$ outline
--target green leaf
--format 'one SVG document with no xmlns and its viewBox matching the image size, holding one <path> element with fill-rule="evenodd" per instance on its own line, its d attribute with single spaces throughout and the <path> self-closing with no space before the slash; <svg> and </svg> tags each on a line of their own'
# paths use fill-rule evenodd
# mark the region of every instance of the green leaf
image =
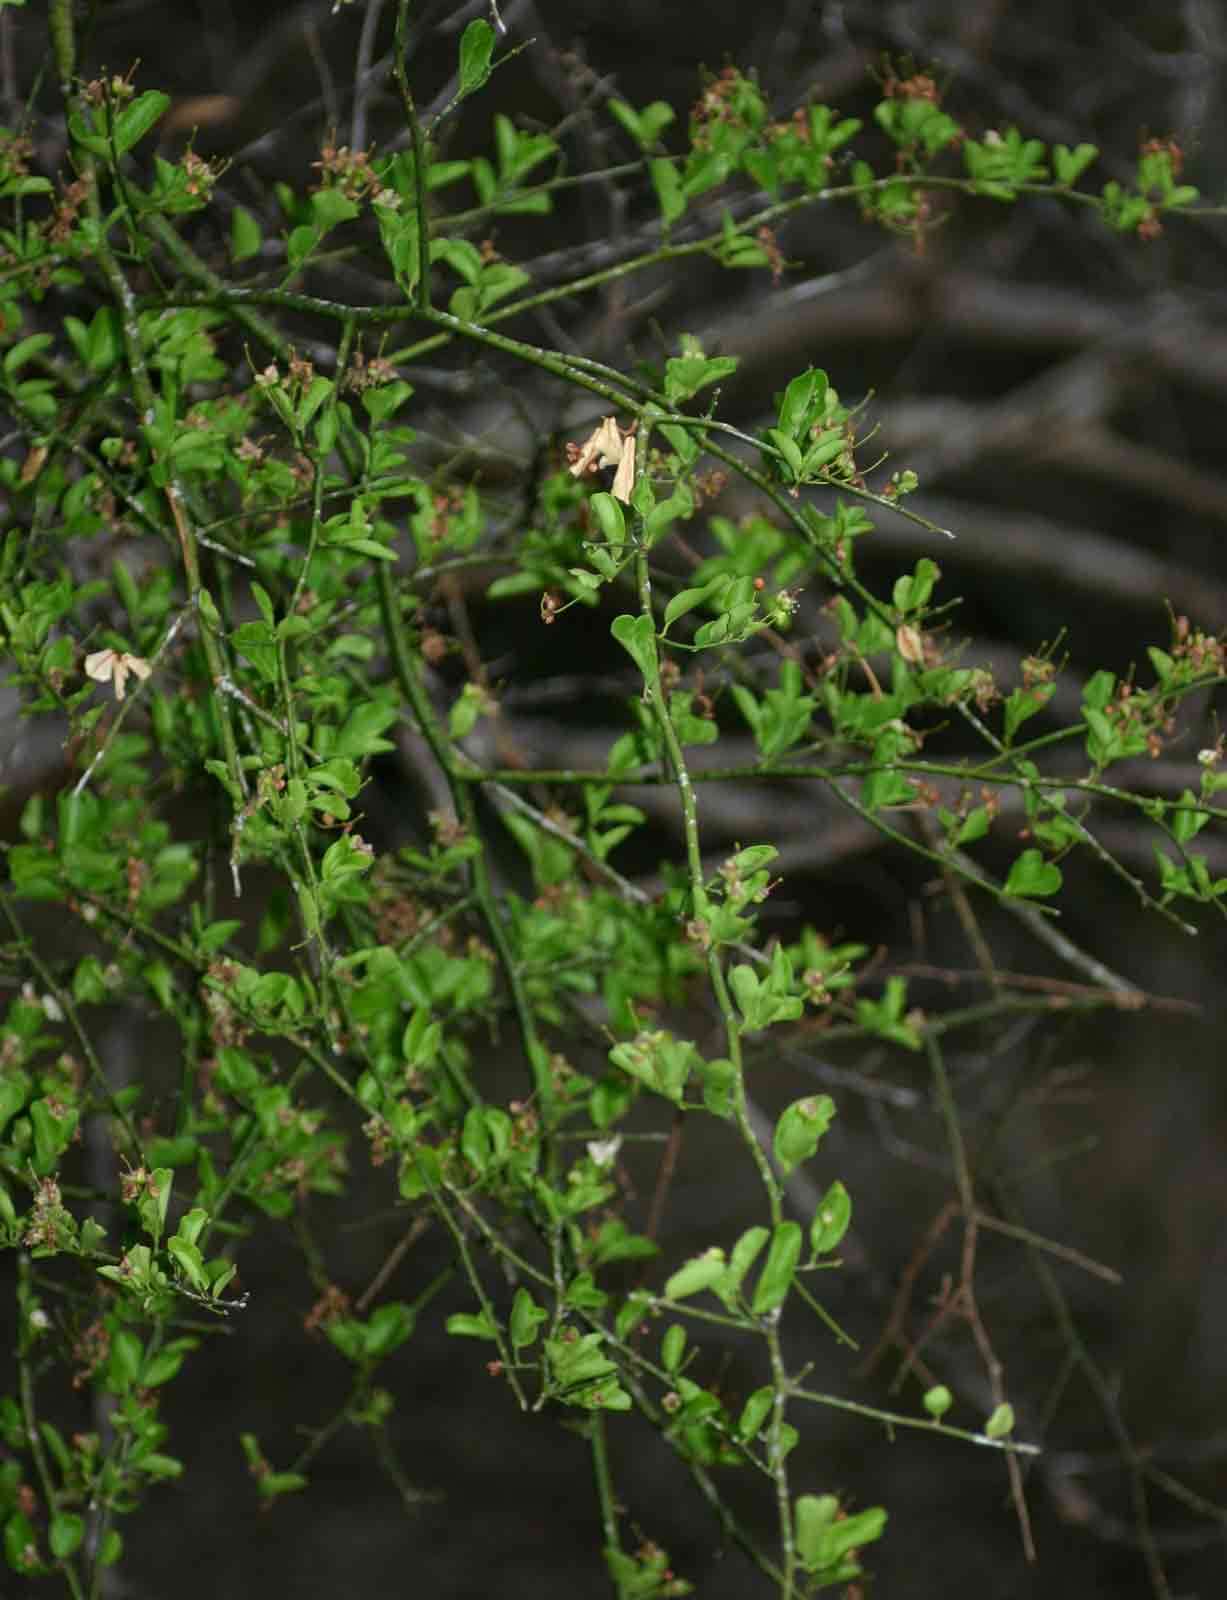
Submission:
<svg viewBox="0 0 1227 1600">
<path fill-rule="evenodd" d="M 1013 864 L 1004 886 L 1004 893 L 1021 897 L 1048 897 L 1059 892 L 1064 876 L 1054 863 L 1048 862 L 1037 848 L 1029 848 Z"/>
<path fill-rule="evenodd" d="M 6 377 L 15 379 L 23 366 L 36 355 L 54 343 L 53 335 L 44 333 L 30 335 L 14 344 L 5 354 L 3 364 Z"/>
<path fill-rule="evenodd" d="M 4 1540 L 6 1560 L 13 1571 L 29 1576 L 35 1573 L 46 1570 L 38 1556 L 38 1537 L 30 1521 L 22 1511 L 14 1510 L 6 1517 L 4 1525 Z M 32 1566 L 28 1553 L 33 1553 L 34 1562 Z"/>
<path fill-rule="evenodd" d="M 803 459 L 801 451 L 797 444 L 788 433 L 778 428 L 767 429 L 769 438 L 775 445 L 789 473 L 789 482 L 801 477 L 803 467 Z"/>
<path fill-rule="evenodd" d="M 0 1078 L 0 1131 L 24 1107 L 32 1085 L 32 1081 L 28 1073 L 15 1066 L 9 1066 Z"/>
<path fill-rule="evenodd" d="M 671 1275 L 665 1284 L 663 1294 L 666 1299 L 682 1299 L 711 1288 L 724 1276 L 726 1269 L 724 1250 L 713 1246 L 698 1256 L 693 1258 Z"/>
<path fill-rule="evenodd" d="M 617 616 L 611 625 L 611 635 L 634 659 L 645 681 L 654 682 L 657 671 L 657 662 L 654 621 L 651 617 L 643 613 L 634 615 L 624 614 Z"/>
<path fill-rule="evenodd" d="M 536 1341 L 540 1324 L 548 1319 L 548 1313 L 545 1308 L 537 1305 L 529 1291 L 521 1286 L 517 1291 L 513 1301 L 510 1319 L 510 1334 L 513 1347 L 517 1351 L 532 1345 Z"/>
<path fill-rule="evenodd" d="M 339 188 L 321 188 L 310 195 L 310 212 L 313 223 L 321 232 L 325 232 L 345 221 L 352 220 L 360 214 L 360 207 Z"/>
<path fill-rule="evenodd" d="M 122 156 L 135 146 L 165 113 L 171 104 L 170 96 L 164 92 L 151 90 L 141 94 L 114 119 L 114 142 L 118 154 Z"/>
<path fill-rule="evenodd" d="M 773 1232 L 769 1252 L 755 1287 L 751 1308 L 755 1315 L 763 1315 L 774 1311 L 784 1302 L 791 1287 L 800 1258 L 802 1246 L 802 1230 L 797 1222 L 789 1220 L 777 1225 Z"/>
<path fill-rule="evenodd" d="M 903 614 L 922 610 L 927 604 L 935 583 L 940 576 L 940 570 L 932 560 L 925 558 L 918 563 L 914 576 L 904 576 L 895 581 L 892 598 L 895 608 Z"/>
<path fill-rule="evenodd" d="M 669 601 L 665 611 L 664 624 L 666 629 L 676 620 L 701 604 L 714 592 L 726 583 L 725 578 L 718 578 L 711 583 L 699 588 L 683 589 Z"/>
<path fill-rule="evenodd" d="M 612 97 L 607 103 L 609 110 L 645 153 L 655 145 L 664 129 L 674 121 L 675 115 L 673 108 L 663 101 L 656 101 L 636 112 L 626 101 Z"/>
<path fill-rule="evenodd" d="M 276 635 L 273 628 L 264 621 L 245 623 L 234 629 L 230 639 L 235 647 L 252 665 L 263 679 L 270 684 L 277 682 L 277 660 Z"/>
<path fill-rule="evenodd" d="M 673 161 L 663 158 L 655 158 L 649 164 L 649 173 L 660 206 L 663 222 L 667 227 L 682 216 L 686 209 L 686 198 L 683 192 L 681 178 Z"/>
<path fill-rule="evenodd" d="M 736 371 L 739 361 L 734 357 L 719 357 L 707 358 L 701 355 L 687 355 L 668 359 L 666 365 L 665 394 L 671 405 L 690 397 L 704 387 L 717 382 Z"/>
<path fill-rule="evenodd" d="M 828 1189 L 819 1203 L 810 1227 L 810 1246 L 812 1254 L 816 1255 L 825 1253 L 836 1248 L 846 1233 L 852 1217 L 852 1203 L 850 1195 L 842 1182 L 836 1180 Z"/>
<path fill-rule="evenodd" d="M 984 1429 L 986 1436 L 992 1439 L 1004 1438 L 1012 1432 L 1015 1425 L 1015 1416 L 1012 1406 L 1007 1403 L 1003 1403 L 997 1406 L 985 1422 Z"/>
<path fill-rule="evenodd" d="M 1058 183 L 1064 186 L 1072 186 L 1085 169 L 1096 159 L 1099 153 L 1097 147 L 1088 143 L 1081 143 L 1071 150 L 1063 144 L 1058 144 L 1053 147 L 1052 152 L 1054 171 Z"/>
<path fill-rule="evenodd" d="M 396 707 L 385 702 L 372 701 L 354 708 L 339 731 L 328 753 L 333 758 L 340 756 L 356 759 L 394 749 L 393 742 L 381 737 L 382 733 L 397 720 L 398 714 Z"/>
<path fill-rule="evenodd" d="M 236 206 L 232 214 L 230 247 L 232 261 L 236 264 L 259 254 L 262 246 L 262 232 L 259 224 L 253 215 L 242 206 Z"/>
<path fill-rule="evenodd" d="M 722 1058 L 704 1062 L 699 1068 L 704 1104 L 707 1110 L 716 1116 L 731 1117 L 734 1113 L 734 1094 L 738 1076 L 737 1068 L 731 1061 Z"/>
<path fill-rule="evenodd" d="M 861 1569 L 854 1556 L 857 1550 L 881 1537 L 887 1520 L 885 1511 L 878 1506 L 850 1516 L 842 1511 L 838 1499 L 832 1495 L 798 1497 L 795 1506 L 796 1548 L 803 1566 L 818 1579 L 820 1586 L 845 1582 L 859 1575 Z"/>
<path fill-rule="evenodd" d="M 795 439 L 807 432 L 825 398 L 828 385 L 827 373 L 811 367 L 790 381 L 780 404 L 778 419 L 779 430 Z"/>
<path fill-rule="evenodd" d="M 380 1306 L 373 1312 L 365 1329 L 364 1344 L 364 1355 L 369 1362 L 379 1360 L 389 1354 L 410 1338 L 414 1330 L 416 1318 L 413 1308 L 401 1302 L 389 1302 Z"/>
<path fill-rule="evenodd" d="M 459 54 L 459 96 L 467 96 L 477 91 L 486 83 L 491 75 L 491 59 L 495 41 L 495 32 L 489 23 L 479 18 L 470 22 L 462 35 Z"/>
<path fill-rule="evenodd" d="M 823 1542 L 826 1532 L 834 1523 L 839 1512 L 839 1502 L 834 1495 L 804 1495 L 797 1498 L 795 1506 L 795 1536 L 798 1555 L 808 1570 L 815 1571 L 822 1562 Z"/>
<path fill-rule="evenodd" d="M 77 1107 L 56 1097 L 47 1097 L 33 1101 L 28 1110 L 34 1133 L 34 1164 L 39 1176 L 45 1176 L 52 1171 L 59 1157 L 71 1142 L 77 1126 L 79 1113 Z"/>
<path fill-rule="evenodd" d="M 593 495 L 589 503 L 589 507 L 597 522 L 604 537 L 613 545 L 620 548 L 625 543 L 626 535 L 625 517 L 621 504 L 610 493 L 600 492 Z"/>
<path fill-rule="evenodd" d="M 209 1278 L 205 1270 L 203 1259 L 200 1251 L 197 1246 L 178 1236 L 167 1239 L 166 1248 L 193 1290 L 199 1293 L 207 1292 L 209 1285 Z"/>
<path fill-rule="evenodd" d="M 661 1362 L 666 1371 L 675 1375 L 680 1368 L 686 1347 L 686 1329 L 680 1324 L 675 1323 L 670 1326 L 663 1337 L 661 1345 Z"/>
<path fill-rule="evenodd" d="M 936 1385 L 928 1390 L 923 1397 L 923 1404 L 925 1409 L 936 1421 L 940 1421 L 953 1404 L 953 1396 L 950 1390 L 944 1385 Z"/>
<path fill-rule="evenodd" d="M 57 1560 L 65 1560 L 71 1556 L 81 1544 L 85 1530 L 85 1520 L 78 1514 L 58 1511 L 51 1520 L 48 1532 L 48 1540 L 51 1552 Z"/>
<path fill-rule="evenodd" d="M 737 1424 L 737 1432 L 740 1438 L 747 1441 L 757 1436 L 773 1409 L 776 1391 L 769 1385 L 765 1385 L 752 1393 L 745 1403 Z"/>
<path fill-rule="evenodd" d="M 835 1115 L 835 1104 L 829 1095 L 822 1094 L 794 1101 L 781 1115 L 776 1124 L 773 1142 L 774 1154 L 785 1175 L 813 1155 Z"/>
<path fill-rule="evenodd" d="M 486 1314 L 483 1312 L 479 1314 L 455 1313 L 447 1318 L 446 1329 L 450 1335 L 490 1340 L 496 1340 L 498 1336 L 497 1329 Z"/>
<path fill-rule="evenodd" d="M 769 1230 L 761 1226 L 756 1226 L 747 1230 L 739 1237 L 730 1256 L 728 1265 L 714 1291 L 730 1310 L 734 1309 L 741 1285 L 747 1273 L 770 1238 Z"/>
</svg>

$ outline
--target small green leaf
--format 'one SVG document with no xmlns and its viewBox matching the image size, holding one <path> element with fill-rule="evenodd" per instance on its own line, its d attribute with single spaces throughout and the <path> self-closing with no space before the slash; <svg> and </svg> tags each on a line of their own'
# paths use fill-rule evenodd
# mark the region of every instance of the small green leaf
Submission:
<svg viewBox="0 0 1227 1600">
<path fill-rule="evenodd" d="M 253 215 L 242 206 L 236 206 L 232 215 L 230 248 L 232 261 L 236 264 L 259 254 L 262 246 L 262 232 L 259 224 Z"/>
<path fill-rule="evenodd" d="M 394 744 L 380 735 L 397 720 L 397 708 L 385 702 L 372 701 L 355 708 L 339 731 L 328 753 L 330 757 L 342 756 L 356 759 L 396 748 Z"/>
<path fill-rule="evenodd" d="M 488 22 L 481 18 L 470 21 L 462 36 L 459 55 L 459 92 L 461 96 L 468 96 L 482 87 L 492 74 L 491 60 L 495 39 L 495 32 Z"/>
<path fill-rule="evenodd" d="M 513 1347 L 517 1350 L 530 1346 L 536 1341 L 540 1324 L 548 1318 L 548 1312 L 542 1307 L 538 1306 L 527 1289 L 519 1287 L 513 1301 L 510 1319 L 510 1334 Z"/>
<path fill-rule="evenodd" d="M 1003 1439 L 1012 1432 L 1015 1425 L 1015 1416 L 1012 1406 L 1006 1402 L 997 1406 L 985 1422 L 984 1432 L 989 1439 Z"/>
<path fill-rule="evenodd" d="M 1088 143 L 1081 143 L 1072 150 L 1063 144 L 1053 146 L 1052 155 L 1055 175 L 1059 184 L 1067 186 L 1074 184 L 1082 173 L 1098 156 L 1098 148 Z"/>
<path fill-rule="evenodd" d="M 497 1329 L 484 1312 L 479 1314 L 455 1313 L 447 1318 L 446 1329 L 450 1335 L 492 1340 L 497 1340 Z"/>
<path fill-rule="evenodd" d="M 673 122 L 675 115 L 673 108 L 663 101 L 655 101 L 637 112 L 623 100 L 612 98 L 607 103 L 609 110 L 624 128 L 645 152 L 655 145 L 664 129 Z"/>
<path fill-rule="evenodd" d="M 661 1362 L 666 1371 L 675 1375 L 680 1368 L 686 1345 L 686 1330 L 682 1325 L 674 1323 L 670 1326 L 663 1337 L 661 1347 Z"/>
<path fill-rule="evenodd" d="M 792 1285 L 802 1248 L 802 1232 L 799 1223 L 789 1220 L 777 1225 L 773 1232 L 767 1258 L 755 1287 L 751 1308 L 755 1315 L 763 1315 L 775 1310 L 783 1303 Z"/>
<path fill-rule="evenodd" d="M 935 1421 L 940 1421 L 953 1404 L 953 1396 L 950 1390 L 944 1385 L 936 1385 L 928 1390 L 923 1397 L 923 1404 L 926 1411 L 932 1416 Z"/>
<path fill-rule="evenodd" d="M 716 1289 L 716 1293 L 729 1309 L 733 1309 L 744 1278 L 770 1237 L 769 1229 L 761 1226 L 755 1226 L 745 1231 L 735 1244 L 727 1266 Z"/>
<path fill-rule="evenodd" d="M 713 1246 L 698 1256 L 693 1258 L 669 1277 L 664 1288 L 664 1299 L 682 1299 L 710 1288 L 724 1276 L 727 1267 L 723 1250 Z"/>
<path fill-rule="evenodd" d="M 645 680 L 651 683 L 656 678 L 657 662 L 655 639 L 655 626 L 651 617 L 643 613 L 634 615 L 624 614 L 617 616 L 611 625 L 611 635 L 631 655 Z"/>
<path fill-rule="evenodd" d="M 664 224 L 668 226 L 681 217 L 686 209 L 686 198 L 683 192 L 681 178 L 673 162 L 665 158 L 655 158 L 649 164 L 650 177 L 658 199 Z"/>
<path fill-rule="evenodd" d="M 595 517 L 602 533 L 609 542 L 619 548 L 625 543 L 626 535 L 625 519 L 621 504 L 609 493 L 601 492 L 593 495 L 589 503 L 592 513 Z"/>
<path fill-rule="evenodd" d="M 701 604 L 710 595 L 725 583 L 724 578 L 718 578 L 711 583 L 702 587 L 682 590 L 669 601 L 665 611 L 664 624 L 666 629 L 676 620 Z"/>
<path fill-rule="evenodd" d="M 206 1293 L 210 1282 L 199 1249 L 194 1245 L 177 1236 L 167 1240 L 166 1248 L 192 1289 L 199 1293 Z"/>
<path fill-rule="evenodd" d="M 810 1227 L 810 1247 L 814 1255 L 822 1254 L 835 1249 L 842 1240 L 850 1224 L 852 1213 L 851 1197 L 842 1182 L 836 1180 L 828 1189 L 819 1203 Z"/>
<path fill-rule="evenodd" d="M 49 1543 L 52 1555 L 58 1560 L 65 1560 L 71 1556 L 81 1544 L 85 1530 L 84 1518 L 74 1513 L 58 1512 L 52 1519 L 49 1526 Z"/>
<path fill-rule="evenodd" d="M 782 1113 L 776 1124 L 773 1142 L 774 1154 L 785 1175 L 812 1156 L 835 1115 L 836 1107 L 830 1096 L 824 1094 L 805 1098 L 794 1102 Z"/>
<path fill-rule="evenodd" d="M 114 125 L 114 140 L 117 153 L 122 156 L 135 146 L 163 115 L 170 105 L 170 96 L 164 92 L 151 90 L 141 94 L 116 117 Z"/>
<path fill-rule="evenodd" d="M 759 1432 L 774 1407 L 775 1391 L 769 1384 L 753 1392 L 745 1403 L 737 1425 L 737 1433 L 743 1441 L 754 1438 Z"/>
<path fill-rule="evenodd" d="M 834 1523 L 839 1512 L 839 1502 L 834 1495 L 805 1495 L 798 1497 L 795 1506 L 795 1522 L 796 1544 L 799 1557 L 808 1570 L 816 1570 L 822 1563 L 823 1545 L 827 1531 Z"/>
<path fill-rule="evenodd" d="M 1021 897 L 1048 897 L 1058 892 L 1062 886 L 1063 876 L 1059 868 L 1046 860 L 1038 849 L 1030 847 L 1013 864 L 1004 886 L 1004 893 Z"/>
</svg>

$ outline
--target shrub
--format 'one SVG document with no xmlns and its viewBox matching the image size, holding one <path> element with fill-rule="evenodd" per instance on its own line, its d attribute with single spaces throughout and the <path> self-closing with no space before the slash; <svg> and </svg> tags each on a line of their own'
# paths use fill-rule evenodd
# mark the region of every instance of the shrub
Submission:
<svg viewBox="0 0 1227 1600">
<path fill-rule="evenodd" d="M 1221 818 L 1221 741 L 1202 750 L 1200 783 L 1173 801 L 1130 792 L 1112 769 L 1171 740 L 1189 701 L 1223 679 L 1221 643 L 1180 617 L 1141 675 L 1092 674 L 1076 722 L 1052 725 L 1056 653 L 1039 650 L 1010 684 L 961 655 L 929 554 L 878 594 L 857 574 L 876 517 L 907 517 L 944 548 L 914 475 L 875 460 L 865 414 L 816 366 L 795 372 L 753 434 L 718 414 L 736 362 L 684 335 L 658 362 L 629 371 L 524 336 L 525 313 L 639 271 L 682 272 L 693 258 L 771 277 L 787 267 L 774 226 L 794 211 L 842 203 L 919 245 L 946 203 L 1015 204 L 1037 194 L 1096 209 L 1105 227 L 1149 239 L 1196 200 L 1171 143 L 1149 141 L 1132 186 L 1082 187 L 1098 153 L 1004 133 L 968 138 L 927 75 L 890 76 L 870 129 L 819 104 L 777 123 L 758 84 L 731 67 L 709 80 L 676 147 L 671 107 L 607 102 L 657 222 L 652 244 L 574 279 L 539 286 L 485 237 L 496 219 L 530 229 L 573 184 L 554 137 L 496 115 L 489 155 L 445 158 L 447 120 L 511 54 L 483 18 L 464 29 L 451 90 L 421 113 L 401 0 L 393 65 L 409 138 L 388 151 L 325 147 L 309 192 L 279 185 L 277 218 L 237 203 L 214 163 L 149 148 L 169 97 L 125 78 L 77 79 L 72 4 L 51 0 L 51 39 L 69 139 L 65 174 L 38 172 L 22 128 L 1 133 L 3 384 L 13 432 L 1 468 L 11 504 L 0 562 L 0 626 L 24 712 L 64 738 L 64 772 L 27 795 L 6 861 L 7 970 L 18 979 L 0 1044 L 0 1231 L 16 1258 L 17 1386 L 0 1404 L 0 1487 L 9 1567 L 84 1597 L 123 1556 L 123 1518 L 192 1468 L 190 1443 L 168 1435 L 158 1396 L 250 1315 L 237 1273 L 261 1236 L 316 1285 L 303 1336 L 326 1341 L 349 1374 L 345 1399 L 295 1459 L 272 1460 L 251 1432 L 241 1442 L 261 1501 L 310 1490 L 310 1468 L 344 1423 L 362 1431 L 398 1489 L 391 1357 L 436 1315 L 453 1339 L 455 1368 L 507 1386 L 519 1407 L 570 1418 L 589 1446 L 607 1578 L 620 1599 L 689 1592 L 667 1555 L 669 1512 L 641 1533 L 623 1519 L 607 1441 L 634 1411 L 657 1432 L 769 1594 L 853 1584 L 886 1526 L 886 1507 L 848 1503 L 805 1447 L 833 1408 L 995 1452 L 1029 1548 L 1024 1465 L 1035 1453 L 976 1297 L 977 1244 L 986 1228 L 1014 1233 L 1042 1265 L 1046 1242 L 991 1200 L 947 1065 L 952 1040 L 1020 1013 L 1147 1005 L 1145 993 L 1063 932 L 1056 915 L 1071 857 L 1124 881 L 1154 915 L 1177 923 L 1225 899 L 1197 837 Z M 811 1091 L 768 1113 L 749 1069 L 769 1051 L 816 1040 L 889 1046 L 928 1068 L 954 1184 L 940 1227 L 962 1229 L 961 1270 L 942 1313 L 971 1327 L 979 1381 L 925 1382 L 904 1339 L 904 1390 L 893 1410 L 822 1390 L 799 1364 L 797 1328 L 850 1342 L 823 1301 L 856 1201 L 823 1149 L 837 1100 Z M 979 951 L 985 1002 L 923 1009 L 866 948 L 803 921 L 762 931 L 778 850 L 752 840 L 713 854 L 703 830 L 709 784 L 821 792 L 939 877 Z M 495 647 L 533 611 L 536 651 L 633 668 L 624 731 L 595 766 L 552 770 L 528 763 L 500 731 Z M 415 377 L 442 350 L 455 387 L 494 371 L 543 374 L 588 407 L 581 425 L 535 441 L 532 472 L 498 472 L 501 444 L 444 448 L 423 437 Z M 671 1265 L 661 1224 L 682 1132 L 707 1118 L 725 1129 L 758 1199 Z M 361 1165 L 406 1227 L 387 1270 L 429 1229 L 447 1243 L 448 1266 L 405 1298 L 344 1283 L 335 1220 Z M 979 925 L 984 905 L 1001 908 L 1073 976 L 1036 986 L 1002 969 Z M 100 1039 L 114 1014 L 160 1022 L 154 1059 L 121 1082 Z M 1135 873 L 1096 832 L 1107 807 L 1132 812 L 1153 831 L 1155 868 Z M 399 782 L 434 797 L 379 849 L 377 787 L 399 763 Z M 655 833 L 644 796 L 673 794 L 684 848 L 643 883 Z M 637 1141 L 666 1149 L 650 1215 L 629 1194 L 624 1172 Z M 719 1388 L 710 1353 L 732 1345 L 758 1382 L 734 1401 Z M 381 292 L 347 298 L 334 269 L 360 261 Z M 740 520 L 718 506 L 729 479 L 757 498 Z M 1021 849 L 998 820 L 1008 794 L 1026 813 Z M 74 1427 L 74 1392 L 97 1396 L 94 1428 Z"/>
</svg>

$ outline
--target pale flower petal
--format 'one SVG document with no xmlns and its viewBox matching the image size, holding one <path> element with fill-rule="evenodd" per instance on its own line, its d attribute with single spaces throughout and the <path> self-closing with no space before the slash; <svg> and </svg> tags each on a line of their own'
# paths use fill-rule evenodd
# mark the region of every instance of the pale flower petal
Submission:
<svg viewBox="0 0 1227 1600">
<path fill-rule="evenodd" d="M 111 678 L 116 654 L 112 649 L 107 648 L 88 655 L 85 659 L 84 667 L 87 675 L 96 681 L 103 682 L 107 681 Z"/>
<path fill-rule="evenodd" d="M 571 474 L 577 477 L 583 475 L 595 460 L 602 467 L 619 465 L 623 455 L 623 439 L 615 418 L 605 417 L 580 448 L 579 454 L 570 467 Z"/>
<path fill-rule="evenodd" d="M 614 498 L 626 504 L 630 503 L 635 477 L 635 445 L 633 439 L 627 439 L 624 443 L 621 456 L 611 491 Z"/>
<path fill-rule="evenodd" d="M 152 667 L 147 660 L 128 653 L 121 653 L 109 648 L 87 655 L 84 664 L 86 675 L 98 682 L 112 681 L 116 699 L 122 701 L 125 697 L 127 678 L 133 673 L 143 681 L 151 675 Z"/>
<path fill-rule="evenodd" d="M 605 1140 L 588 1142 L 586 1146 L 589 1157 L 597 1167 L 603 1168 L 613 1165 L 618 1153 L 622 1140 L 620 1135 L 616 1135 Z"/>
</svg>

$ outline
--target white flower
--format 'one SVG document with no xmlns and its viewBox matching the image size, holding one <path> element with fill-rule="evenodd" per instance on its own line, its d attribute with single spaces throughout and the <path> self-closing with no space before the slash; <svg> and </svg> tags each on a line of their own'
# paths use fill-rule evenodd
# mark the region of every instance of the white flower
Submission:
<svg viewBox="0 0 1227 1600">
<path fill-rule="evenodd" d="M 108 648 L 91 654 L 85 658 L 85 673 L 96 681 L 113 683 L 116 699 L 122 701 L 125 697 L 127 679 L 132 673 L 143 681 L 150 676 L 152 668 L 149 662 L 142 658 Z"/>
<path fill-rule="evenodd" d="M 597 1167 L 603 1168 L 612 1166 L 617 1156 L 622 1140 L 621 1135 L 616 1135 L 605 1140 L 588 1142 L 586 1146 L 589 1157 Z"/>
</svg>

